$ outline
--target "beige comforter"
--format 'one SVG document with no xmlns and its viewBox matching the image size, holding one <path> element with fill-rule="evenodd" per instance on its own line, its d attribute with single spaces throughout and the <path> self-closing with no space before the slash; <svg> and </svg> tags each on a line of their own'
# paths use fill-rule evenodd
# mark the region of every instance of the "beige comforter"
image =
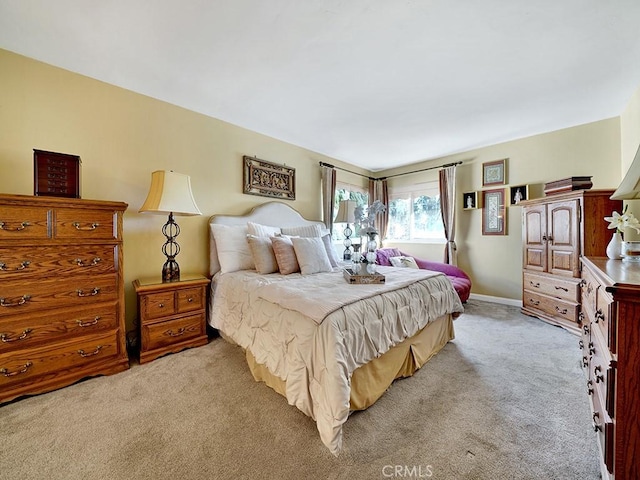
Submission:
<svg viewBox="0 0 640 480">
<path fill-rule="evenodd" d="M 344 280 L 342 271 L 303 276 L 298 274 L 284 276 L 277 274 L 261 275 L 252 270 L 215 275 L 212 285 L 210 324 L 221 332 L 224 337 L 251 351 L 256 360 L 285 382 L 287 400 L 316 421 L 322 442 L 337 456 L 342 447 L 342 426 L 349 414 L 350 378 L 355 369 L 388 351 L 393 346 L 414 335 L 430 321 L 448 313 L 463 312 L 463 307 L 448 278 L 440 273 L 423 270 L 377 267 L 386 277 L 386 283 L 379 285 L 350 285 Z"/>
</svg>

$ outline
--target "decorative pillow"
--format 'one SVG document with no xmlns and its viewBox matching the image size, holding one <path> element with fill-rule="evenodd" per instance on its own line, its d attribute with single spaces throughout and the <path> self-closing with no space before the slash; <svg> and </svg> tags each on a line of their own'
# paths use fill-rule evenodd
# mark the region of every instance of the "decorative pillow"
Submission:
<svg viewBox="0 0 640 480">
<path fill-rule="evenodd" d="M 300 269 L 291 238 L 284 236 L 276 236 L 271 238 L 272 245 L 280 273 L 286 275 L 300 271 Z"/>
<path fill-rule="evenodd" d="M 308 225 L 293 227 L 282 227 L 281 232 L 286 235 L 304 237 L 321 237 L 322 231 L 321 225 L 317 224 L 311 224 L 313 225 Z"/>
<path fill-rule="evenodd" d="M 405 256 L 396 256 L 389 258 L 392 266 L 396 267 L 400 267 L 413 268 L 417 269 L 419 268 L 414 258 Z"/>
<path fill-rule="evenodd" d="M 322 238 L 330 263 L 332 267 L 337 267 L 339 264 L 339 258 L 335 250 L 331 237 L 332 236 L 328 233 L 324 235 L 323 234 Z"/>
<path fill-rule="evenodd" d="M 301 273 L 304 275 L 322 272 L 332 272 L 332 267 L 323 240 L 318 237 L 294 237 L 291 239 L 300 269 Z"/>
<path fill-rule="evenodd" d="M 274 236 L 281 233 L 281 229 L 278 227 L 269 226 L 260 224 L 253 222 L 247 222 L 248 233 L 255 236 L 262 237 L 269 237 Z"/>
<path fill-rule="evenodd" d="M 249 234 L 246 236 L 248 244 L 257 272 L 263 274 L 273 273 L 279 271 L 279 269 L 272 245 L 271 238 L 267 236 L 257 236 Z"/>
<path fill-rule="evenodd" d="M 227 273 L 242 270 L 253 270 L 255 266 L 246 238 L 247 232 L 247 225 L 233 226 L 213 224 L 211 226 L 216 245 L 218 258 L 221 269 L 221 273 Z"/>
</svg>

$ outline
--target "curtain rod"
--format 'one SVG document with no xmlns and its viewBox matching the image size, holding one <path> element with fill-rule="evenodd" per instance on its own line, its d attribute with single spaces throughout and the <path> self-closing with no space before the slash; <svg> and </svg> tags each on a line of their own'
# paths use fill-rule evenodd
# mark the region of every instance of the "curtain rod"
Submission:
<svg viewBox="0 0 640 480">
<path fill-rule="evenodd" d="M 376 178 L 365 175 L 346 169 L 339 167 L 323 162 L 319 162 L 320 166 L 324 166 L 344 171 L 367 178 L 370 180 L 384 180 L 389 178 L 421 172 L 439 168 L 444 168 L 452 166 L 456 166 L 462 164 L 462 160 L 457 162 L 455 162 L 438 166 L 428 167 L 423 169 L 391 175 L 389 176 Z"/>
</svg>

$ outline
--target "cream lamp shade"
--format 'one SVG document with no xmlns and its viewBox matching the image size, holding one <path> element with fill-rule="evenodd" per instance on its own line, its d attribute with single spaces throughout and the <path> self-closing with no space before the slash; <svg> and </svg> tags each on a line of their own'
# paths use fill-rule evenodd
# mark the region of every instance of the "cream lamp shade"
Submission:
<svg viewBox="0 0 640 480">
<path fill-rule="evenodd" d="M 621 183 L 619 186 L 610 198 L 614 200 L 625 200 L 640 199 L 640 147 L 639 147 L 632 163 Z"/>
<path fill-rule="evenodd" d="M 142 213 L 149 213 L 183 215 L 202 215 L 195 202 L 191 189 L 190 176 L 172 171 L 159 170 L 152 173 L 151 185 L 146 199 L 139 211 Z"/>
<path fill-rule="evenodd" d="M 347 223 L 346 227 L 343 232 L 345 237 L 344 243 L 345 247 L 343 254 L 343 260 L 348 261 L 352 259 L 351 247 L 352 241 L 350 238 L 353 232 L 349 225 L 355 221 L 355 209 L 357 206 L 357 202 L 350 200 L 342 200 L 339 204 L 338 213 L 333 223 Z"/>
<path fill-rule="evenodd" d="M 355 220 L 355 209 L 357 205 L 356 201 L 350 200 L 343 200 L 339 202 L 339 206 L 337 215 L 333 223 L 353 223 Z"/>
<path fill-rule="evenodd" d="M 174 215 L 202 215 L 196 204 L 191 189 L 190 176 L 170 171 L 153 171 L 150 189 L 146 199 L 139 212 L 143 213 L 168 214 L 168 220 L 161 230 L 167 239 L 161 249 L 167 258 L 162 270 L 162 282 L 176 281 L 180 280 L 180 269 L 175 258 L 180 251 L 180 246 L 175 240 L 181 231 L 174 219 Z"/>
</svg>

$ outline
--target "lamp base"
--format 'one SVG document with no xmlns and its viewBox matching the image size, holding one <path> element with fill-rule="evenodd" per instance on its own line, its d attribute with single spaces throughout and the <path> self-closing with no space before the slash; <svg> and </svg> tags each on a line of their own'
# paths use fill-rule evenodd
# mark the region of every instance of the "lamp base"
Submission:
<svg viewBox="0 0 640 480">
<path fill-rule="evenodd" d="M 167 282 L 180 281 L 180 269 L 178 264 L 172 257 L 164 263 L 162 271 L 162 279 L 163 283 Z"/>
</svg>

